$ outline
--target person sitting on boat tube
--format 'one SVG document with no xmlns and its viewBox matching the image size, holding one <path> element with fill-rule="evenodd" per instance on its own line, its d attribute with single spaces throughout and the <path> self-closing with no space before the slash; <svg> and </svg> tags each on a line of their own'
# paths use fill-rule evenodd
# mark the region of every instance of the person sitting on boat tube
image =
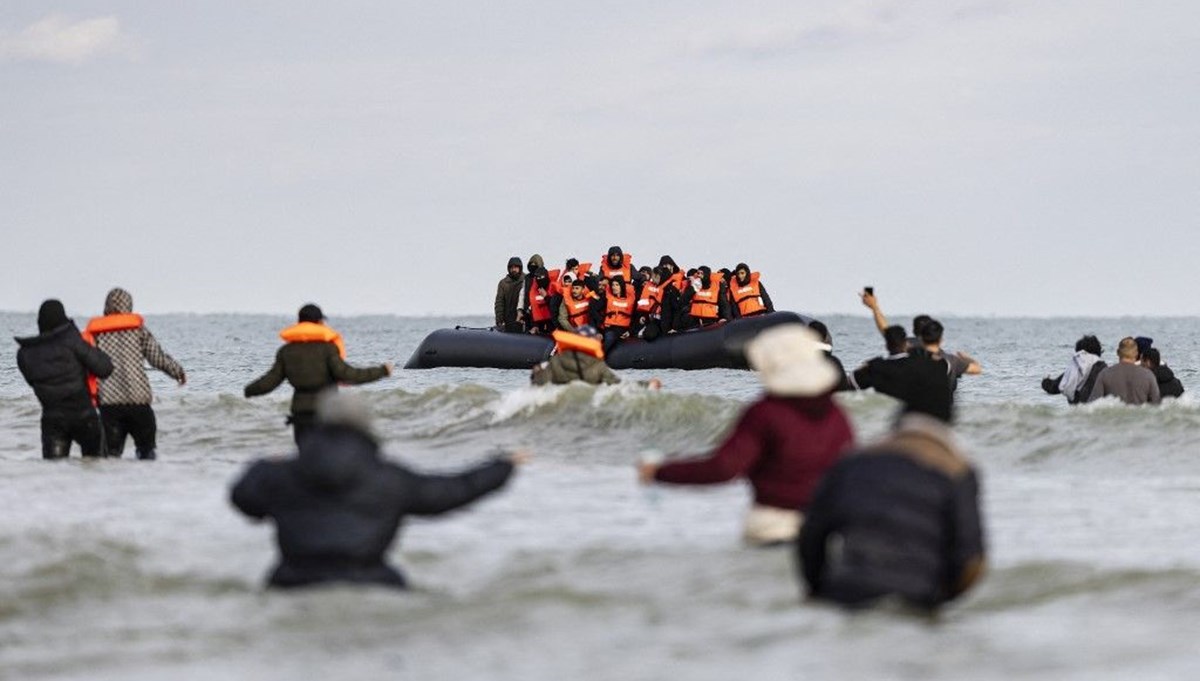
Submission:
<svg viewBox="0 0 1200 681">
<path fill-rule="evenodd" d="M 571 281 L 568 294 L 564 295 L 557 313 L 557 329 L 567 331 L 573 331 L 584 326 L 598 327 L 600 315 L 597 297 L 588 289 L 585 281 L 581 278 Z"/>
<path fill-rule="evenodd" d="M 632 255 L 623 252 L 620 246 L 610 246 L 605 257 L 601 259 L 600 272 L 601 278 L 610 280 L 617 275 L 622 276 L 625 282 L 632 282 L 635 269 L 632 264 Z"/>
<path fill-rule="evenodd" d="M 376 381 L 392 374 L 392 363 L 364 368 L 353 367 L 344 361 L 345 349 L 341 335 L 326 325 L 322 310 L 317 305 L 309 303 L 299 309 L 298 323 L 280 331 L 280 336 L 286 343 L 278 349 L 273 366 L 262 376 L 245 387 L 244 395 L 248 398 L 269 393 L 286 380 L 292 385 L 294 390 L 288 422 L 293 426 L 294 438 L 298 445 L 315 423 L 316 395 L 327 389 L 335 389 L 338 384 L 361 384 Z"/>
<path fill-rule="evenodd" d="M 681 299 L 682 312 L 684 313 L 684 328 L 703 327 L 724 322 L 730 319 L 730 314 L 727 285 L 719 273 L 713 274 L 709 266 L 700 266 L 691 280 L 691 286 L 684 290 Z"/>
<path fill-rule="evenodd" d="M 803 325 L 791 323 L 772 327 L 758 334 L 746 347 L 747 361 L 758 373 L 766 392 L 742 414 L 733 431 L 715 451 L 701 458 L 661 463 L 645 460 L 638 464 L 638 476 L 641 483 L 714 484 L 745 477 L 753 490 L 754 503 L 746 519 L 743 539 L 752 546 L 767 546 L 795 540 L 818 481 L 854 443 L 852 428 L 843 411 L 831 397 L 840 379 L 835 366 L 830 362 L 816 333 Z"/>
<path fill-rule="evenodd" d="M 730 308 L 733 318 L 747 317 L 774 312 L 774 307 L 769 295 L 760 281 L 760 273 L 751 271 L 745 263 L 739 263 L 734 270 L 729 287 L 731 302 Z"/>
<path fill-rule="evenodd" d="M 637 300 L 631 286 L 626 285 L 624 278 L 619 274 L 613 276 L 609 281 L 609 286 L 604 297 L 603 343 L 605 353 L 610 352 L 617 342 L 630 336 L 633 317 L 637 304 Z"/>
<path fill-rule="evenodd" d="M 548 335 L 553 331 L 555 312 L 561 303 L 562 296 L 554 294 L 552 288 L 551 274 L 544 269 L 539 267 L 531 275 L 528 293 L 528 315 L 527 319 L 528 333 L 538 335 Z"/>
</svg>

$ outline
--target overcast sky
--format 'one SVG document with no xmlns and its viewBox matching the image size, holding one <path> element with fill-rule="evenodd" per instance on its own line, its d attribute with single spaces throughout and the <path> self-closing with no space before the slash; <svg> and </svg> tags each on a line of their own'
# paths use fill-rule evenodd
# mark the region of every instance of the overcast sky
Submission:
<svg viewBox="0 0 1200 681">
<path fill-rule="evenodd" d="M 1119 0 L 898 2 L 642 2 L 147 2 L 5 2 L 0 5 L 0 310 L 33 310 L 45 297 L 60 297 L 77 318 L 98 312 L 108 287 L 125 286 L 143 312 L 197 311 L 287 312 L 312 299 L 333 316 L 363 313 L 490 315 L 497 281 L 509 256 L 594 259 L 615 243 L 650 265 L 667 252 L 683 265 L 747 263 L 759 271 L 778 308 L 806 312 L 864 312 L 854 292 L 872 284 L 888 311 L 991 315 L 1192 315 L 1200 288 L 1200 3 Z"/>
</svg>

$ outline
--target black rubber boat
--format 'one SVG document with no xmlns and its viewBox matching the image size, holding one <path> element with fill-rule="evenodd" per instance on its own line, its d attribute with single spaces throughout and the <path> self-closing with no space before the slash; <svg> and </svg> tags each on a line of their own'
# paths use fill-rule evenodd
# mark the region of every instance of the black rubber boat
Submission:
<svg viewBox="0 0 1200 681">
<path fill-rule="evenodd" d="M 759 316 L 739 319 L 720 325 L 664 336 L 652 342 L 634 339 L 621 342 L 606 356 L 606 361 L 613 369 L 675 369 L 696 370 L 718 368 L 747 368 L 744 352 L 744 345 L 762 330 L 784 323 L 808 323 L 811 318 L 791 312 L 780 311 Z M 536 335 L 504 333 L 488 329 L 457 327 L 434 331 L 424 339 L 405 365 L 405 369 L 423 369 L 443 367 L 470 367 L 512 369 L 527 369 L 549 358 L 554 342 L 548 338 Z"/>
</svg>

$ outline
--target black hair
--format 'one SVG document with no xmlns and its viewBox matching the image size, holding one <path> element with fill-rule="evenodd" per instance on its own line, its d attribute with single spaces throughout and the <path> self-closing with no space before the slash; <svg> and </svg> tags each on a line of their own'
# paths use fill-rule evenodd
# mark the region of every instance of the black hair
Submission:
<svg viewBox="0 0 1200 681">
<path fill-rule="evenodd" d="M 574 269 L 579 265 L 579 261 L 575 258 L 568 258 L 565 264 L 567 269 Z"/>
<path fill-rule="evenodd" d="M 808 323 L 808 327 L 818 334 L 822 342 L 832 345 L 832 340 L 828 327 L 823 322 L 816 320 L 814 320 Z"/>
<path fill-rule="evenodd" d="M 1102 353 L 1102 348 L 1097 336 L 1088 334 L 1082 337 L 1078 340 L 1075 346 L 1076 351 L 1082 350 L 1099 357 Z"/>
<path fill-rule="evenodd" d="M 925 314 L 921 314 L 913 317 L 912 325 L 913 335 L 918 338 L 922 337 L 922 329 L 924 325 L 931 321 L 934 321 L 933 318 Z"/>
<path fill-rule="evenodd" d="M 1143 352 L 1142 357 L 1149 363 L 1151 367 L 1156 368 L 1160 366 L 1161 362 L 1161 358 L 1159 350 L 1155 348 L 1149 348 Z"/>
<path fill-rule="evenodd" d="M 889 354 L 898 354 L 906 352 L 908 344 L 907 333 L 903 327 L 898 325 L 893 325 L 886 328 L 883 333 L 886 347 Z"/>
<path fill-rule="evenodd" d="M 924 344 L 936 344 L 941 342 L 944 330 L 943 324 L 931 318 L 921 326 L 918 336 Z"/>
</svg>

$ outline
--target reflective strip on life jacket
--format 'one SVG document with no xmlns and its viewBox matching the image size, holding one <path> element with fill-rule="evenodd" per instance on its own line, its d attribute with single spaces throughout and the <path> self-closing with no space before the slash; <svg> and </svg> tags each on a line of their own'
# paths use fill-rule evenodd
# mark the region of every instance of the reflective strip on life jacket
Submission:
<svg viewBox="0 0 1200 681">
<path fill-rule="evenodd" d="M 594 337 L 588 337 L 556 329 L 552 334 L 555 344 L 555 353 L 560 354 L 567 351 L 579 351 L 597 358 L 603 360 L 604 354 L 601 339 Z"/>
<path fill-rule="evenodd" d="M 745 285 L 740 285 L 735 277 L 731 282 L 730 293 L 734 303 L 737 307 L 741 316 L 748 316 L 767 310 L 762 300 L 758 272 L 749 274 L 749 283 Z"/>
<path fill-rule="evenodd" d="M 344 361 L 346 354 L 343 338 L 340 334 L 324 324 L 312 322 L 300 322 L 282 330 L 279 335 L 286 343 L 297 343 L 320 342 L 333 343 L 337 348 L 340 356 Z"/>
<path fill-rule="evenodd" d="M 632 314 L 636 304 L 632 290 L 627 288 L 626 296 L 622 298 L 617 298 L 610 293 L 607 297 L 604 323 L 606 327 L 630 327 L 632 320 Z"/>
<path fill-rule="evenodd" d="M 544 322 L 550 319 L 552 315 L 548 302 L 550 295 L 547 291 L 542 291 L 536 280 L 535 280 L 530 289 L 530 307 L 532 320 L 536 323 Z"/>
<path fill-rule="evenodd" d="M 632 257 L 630 253 L 624 253 L 623 258 L 622 265 L 617 268 L 610 267 L 606 256 L 601 259 L 600 272 L 602 277 L 606 279 L 611 279 L 613 274 L 620 274 L 623 278 L 624 282 L 628 284 L 632 282 Z"/>
<path fill-rule="evenodd" d="M 662 295 L 662 287 L 652 283 L 648 282 L 643 285 L 641 297 L 637 301 L 636 309 L 639 313 L 646 314 L 656 314 L 661 307 Z"/>
<path fill-rule="evenodd" d="M 695 291 L 691 302 L 690 313 L 693 317 L 704 319 L 717 319 L 719 315 L 719 304 L 720 284 L 723 277 L 718 273 L 713 273 L 710 277 L 710 284 L 708 288 Z"/>
<path fill-rule="evenodd" d="M 663 286 L 673 286 L 681 293 L 685 290 L 688 285 L 683 273 L 676 270 L 663 284 Z"/>
</svg>

